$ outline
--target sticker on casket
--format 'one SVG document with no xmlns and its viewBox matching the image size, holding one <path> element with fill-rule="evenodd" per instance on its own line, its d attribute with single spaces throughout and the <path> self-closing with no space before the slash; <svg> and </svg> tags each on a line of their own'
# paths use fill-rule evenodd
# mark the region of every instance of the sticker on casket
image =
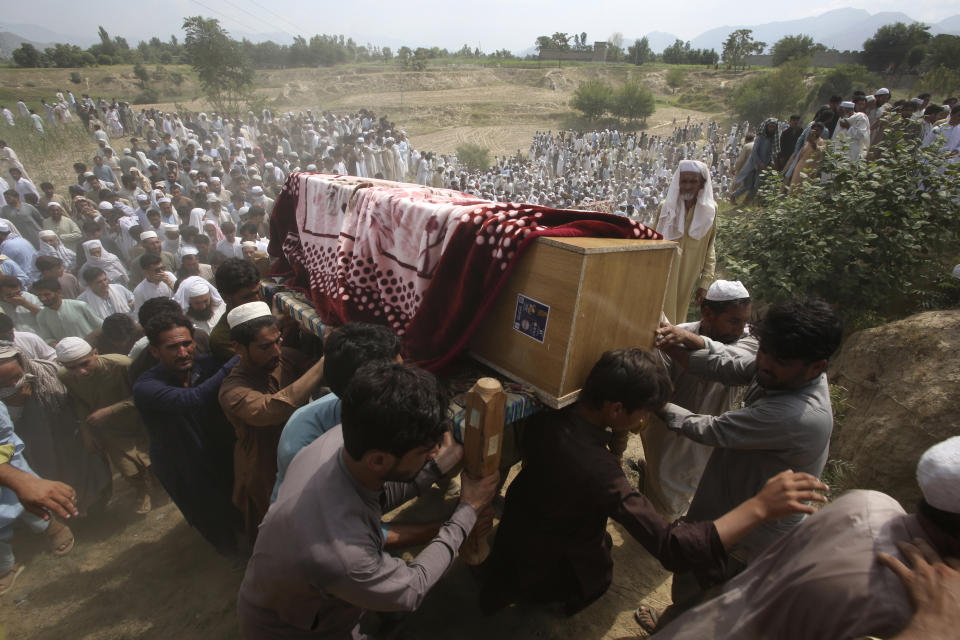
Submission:
<svg viewBox="0 0 960 640">
<path fill-rule="evenodd" d="M 515 330 L 543 344 L 550 310 L 549 306 L 519 293 L 517 302 L 514 325 Z"/>
</svg>

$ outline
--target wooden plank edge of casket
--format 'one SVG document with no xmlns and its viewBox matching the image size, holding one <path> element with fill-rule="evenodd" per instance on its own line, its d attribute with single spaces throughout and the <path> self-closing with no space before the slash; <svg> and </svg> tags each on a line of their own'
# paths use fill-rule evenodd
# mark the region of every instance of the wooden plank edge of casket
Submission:
<svg viewBox="0 0 960 640">
<path fill-rule="evenodd" d="M 473 352 L 469 352 L 469 357 L 492 369 L 503 376 L 507 379 L 521 384 L 530 389 L 543 404 L 553 409 L 561 409 L 571 404 L 577 400 L 579 396 L 580 390 L 575 391 L 559 398 L 550 393 L 539 388 L 533 384 L 512 372 L 508 371 L 504 368 L 497 365 Z"/>
</svg>

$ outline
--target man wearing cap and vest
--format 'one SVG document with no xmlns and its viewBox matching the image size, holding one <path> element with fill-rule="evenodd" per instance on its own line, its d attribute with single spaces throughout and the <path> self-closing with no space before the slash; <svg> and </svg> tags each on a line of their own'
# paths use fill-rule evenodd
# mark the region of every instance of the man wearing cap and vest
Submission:
<svg viewBox="0 0 960 640">
<path fill-rule="evenodd" d="M 80 337 L 66 337 L 56 347 L 57 358 L 61 365 L 57 375 L 70 394 L 80 425 L 79 430 L 85 445 L 89 450 L 103 451 L 124 478 L 134 486 L 137 497 L 136 514 L 146 514 L 151 510 L 149 441 L 144 427 L 134 405 L 128 373 L 131 361 L 128 357 L 117 354 L 101 354 Z"/>
<path fill-rule="evenodd" d="M 322 361 L 316 362 L 295 350 L 281 346 L 281 334 L 276 320 L 266 302 L 255 301 L 235 307 L 227 315 L 231 341 L 240 361 L 223 383 L 219 393 L 219 400 L 225 414 L 236 430 L 237 441 L 234 458 L 234 503 L 245 517 L 247 535 L 252 541 L 256 536 L 257 529 L 270 504 L 270 499 L 277 472 L 277 446 L 283 426 L 294 411 L 309 402 L 312 394 L 319 389 L 323 372 Z"/>
<path fill-rule="evenodd" d="M 659 419 L 652 417 L 642 434 L 644 457 L 642 491 L 666 518 L 672 520 L 681 517 L 688 509 L 713 448 L 671 431 Z M 688 349 L 704 348 L 704 336 L 745 357 L 755 355 L 757 348 L 757 340 L 750 336 L 747 326 L 752 308 L 749 293 L 739 281 L 718 280 L 711 285 L 701 306 L 701 321 L 674 326 L 662 323 L 657 345 L 681 344 Z M 733 409 L 742 392 L 742 386 L 725 384 L 700 377 L 679 366 L 661 350 L 673 385 L 671 402 L 694 413 L 718 416 Z"/>
<path fill-rule="evenodd" d="M 895 499 L 876 491 L 850 490 L 800 524 L 738 576 L 728 582 L 714 598 L 689 611 L 657 630 L 656 639 L 703 638 L 776 638 L 780 640 L 800 640 L 808 638 L 941 638 L 956 637 L 956 628 L 914 628 L 905 629 L 917 604 L 932 604 L 912 602 L 911 577 L 923 581 L 925 576 L 911 576 L 898 558 L 906 557 L 912 565 L 923 564 L 927 572 L 948 576 L 960 565 L 960 435 L 931 446 L 919 459 L 916 476 L 922 497 L 917 513 L 907 513 Z M 956 612 L 956 592 L 935 593 L 942 615 Z"/>
<path fill-rule="evenodd" d="M 674 174 L 669 188 L 653 225 L 664 238 L 678 243 L 680 251 L 673 261 L 668 279 L 663 311 L 670 323 L 685 323 L 691 299 L 698 306 L 715 278 L 716 255 L 714 246 L 717 205 L 714 197 L 709 169 L 704 163 L 692 160 L 682 160 Z"/>
</svg>

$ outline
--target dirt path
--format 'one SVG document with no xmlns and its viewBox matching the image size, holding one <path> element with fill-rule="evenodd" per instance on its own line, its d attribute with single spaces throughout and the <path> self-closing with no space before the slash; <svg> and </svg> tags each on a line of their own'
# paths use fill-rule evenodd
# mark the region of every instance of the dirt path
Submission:
<svg viewBox="0 0 960 640">
<path fill-rule="evenodd" d="M 78 544 L 68 556 L 56 559 L 43 551 L 40 537 L 18 530 L 14 543 L 18 560 L 28 565 L 12 592 L 0 599 L 0 639 L 5 629 L 9 640 L 101 640 L 142 639 L 215 640 L 237 638 L 235 599 L 243 568 L 217 555 L 182 519 L 174 504 L 162 506 L 143 518 L 132 515 L 133 495 L 118 481 L 116 495 L 103 515 L 74 524 Z M 615 573 L 613 586 L 601 599 L 570 619 L 548 609 L 515 607 L 485 618 L 477 608 L 478 584 L 469 569 L 459 561 L 434 589 L 419 609 L 400 624 L 398 637 L 406 640 L 436 638 L 498 638 L 502 640 L 552 639 L 563 640 L 618 640 L 637 637 L 641 633 L 631 615 L 641 600 L 661 608 L 669 602 L 669 576 L 654 559 L 615 523 L 608 527 L 614 542 Z M 402 512 L 404 520 L 435 518 L 451 511 L 454 500 L 436 488 Z M 639 437 L 633 437 L 627 456 L 639 456 Z M 372 615 L 366 623 L 376 629 L 377 619 Z"/>
</svg>

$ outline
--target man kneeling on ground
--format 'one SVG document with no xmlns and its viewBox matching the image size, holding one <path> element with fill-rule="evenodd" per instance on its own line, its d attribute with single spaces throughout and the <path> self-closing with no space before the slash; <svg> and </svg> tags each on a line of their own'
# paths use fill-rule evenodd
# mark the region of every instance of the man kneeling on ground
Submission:
<svg viewBox="0 0 960 640">
<path fill-rule="evenodd" d="M 416 496 L 461 460 L 463 448 L 453 442 L 446 423 L 447 398 L 435 376 L 408 364 L 370 363 L 357 371 L 342 397 L 342 425 L 330 430 L 299 452 L 290 465 L 276 500 L 263 520 L 238 598 L 239 617 L 244 636 L 250 640 L 359 637 L 358 623 L 365 610 L 388 611 L 413 611 L 452 563 L 462 542 L 476 525 L 480 534 L 490 527 L 490 518 L 477 516 L 490 503 L 497 486 L 497 473 L 477 481 L 463 473 L 460 503 L 436 536 L 410 564 L 386 554 L 380 522 L 382 514 Z"/>
</svg>

